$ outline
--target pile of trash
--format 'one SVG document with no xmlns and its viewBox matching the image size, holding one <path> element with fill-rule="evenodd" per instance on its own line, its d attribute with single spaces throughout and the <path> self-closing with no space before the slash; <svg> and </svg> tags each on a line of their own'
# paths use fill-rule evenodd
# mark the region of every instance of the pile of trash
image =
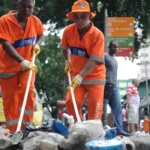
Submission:
<svg viewBox="0 0 150 150">
<path fill-rule="evenodd" d="M 104 130 L 101 120 L 91 120 L 80 122 L 74 124 L 73 117 L 71 117 L 67 119 L 70 124 L 69 128 L 68 128 L 62 123 L 56 120 L 52 120 L 48 122 L 44 122 L 40 127 L 28 126 L 26 127 L 24 131 L 21 132 L 21 131 L 14 134 L 6 137 L 3 132 L 3 130 L 1 127 L 0 131 L 0 150 L 80 150 L 97 150 L 93 148 L 95 148 L 102 147 L 106 149 L 106 147 L 113 147 L 117 149 L 115 150 L 126 150 L 126 143 L 130 143 L 127 139 L 123 141 L 121 138 L 116 136 L 116 129 L 114 128 L 106 129 Z"/>
</svg>

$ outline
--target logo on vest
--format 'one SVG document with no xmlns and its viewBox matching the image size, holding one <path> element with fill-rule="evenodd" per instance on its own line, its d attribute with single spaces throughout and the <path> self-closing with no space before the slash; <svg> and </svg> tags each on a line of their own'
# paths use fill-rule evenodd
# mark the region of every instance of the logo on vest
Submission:
<svg viewBox="0 0 150 150">
<path fill-rule="evenodd" d="M 81 56 L 85 56 L 85 52 L 80 50 L 78 50 L 78 55 Z"/>
<path fill-rule="evenodd" d="M 25 45 L 32 45 L 33 41 L 32 43 L 32 39 L 26 39 L 25 41 Z"/>
</svg>

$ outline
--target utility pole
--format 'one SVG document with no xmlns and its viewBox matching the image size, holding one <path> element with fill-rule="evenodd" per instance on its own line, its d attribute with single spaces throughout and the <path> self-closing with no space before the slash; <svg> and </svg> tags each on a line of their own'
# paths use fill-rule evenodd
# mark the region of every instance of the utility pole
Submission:
<svg viewBox="0 0 150 150">
<path fill-rule="evenodd" d="M 105 8 L 104 11 L 104 32 L 105 38 L 105 42 L 104 45 L 105 43 L 104 47 L 105 53 L 107 50 L 107 16 L 108 18 L 107 8 Z"/>
<path fill-rule="evenodd" d="M 146 97 L 147 103 L 147 107 L 148 115 L 147 113 L 149 121 L 150 119 L 150 101 L 148 95 L 149 95 L 149 91 L 148 78 L 148 68 L 147 67 L 150 63 L 147 58 L 147 61 L 146 58 L 147 56 L 148 58 L 148 54 L 144 53 L 144 54 L 140 56 L 145 58 L 142 60 L 144 61 L 140 61 L 142 62 L 137 64 L 137 65 L 141 65 L 144 66 L 145 80 L 146 85 L 145 83 L 146 91 L 146 96 L 145 94 Z M 150 122 L 149 124 L 149 134 L 150 132 Z"/>
<path fill-rule="evenodd" d="M 147 67 L 150 63 L 147 58 L 146 60 L 146 57 L 148 57 L 148 54 L 147 54 L 140 56 L 145 58 L 140 61 L 142 62 L 137 64 L 137 65 L 141 65 L 144 66 L 145 80 L 146 85 L 145 83 L 146 90 L 146 94 L 145 97 L 146 95 L 147 105 L 148 116 L 150 119 L 150 101 L 148 97 L 149 93 L 148 77 L 148 68 Z"/>
<path fill-rule="evenodd" d="M 149 90 L 148 83 L 148 77 L 147 73 L 148 69 L 147 70 L 147 65 L 150 64 L 150 62 L 148 61 L 143 61 L 142 65 L 143 64 L 145 68 L 145 75 L 146 89 L 146 95 L 147 103 L 148 117 L 150 117 L 149 106 L 149 102 L 150 104 L 148 97 Z"/>
<path fill-rule="evenodd" d="M 148 97 L 149 90 L 148 87 L 148 80 L 147 69 L 147 65 L 150 64 L 150 62 L 146 61 L 143 62 L 143 63 L 145 67 L 145 71 L 146 83 L 146 94 L 147 104 L 148 118 L 149 119 L 150 119 L 150 115 L 149 108 L 150 110 L 149 105 L 150 107 L 149 102 L 150 104 Z M 150 132 L 150 122 L 149 124 L 149 134 Z"/>
<path fill-rule="evenodd" d="M 104 32 L 105 38 L 104 49 L 106 53 L 107 50 L 107 19 L 108 15 L 107 12 L 107 8 L 105 8 L 104 11 Z M 104 126 L 107 125 L 107 106 L 105 106 L 103 112 L 104 110 L 103 119 L 103 124 Z"/>
</svg>

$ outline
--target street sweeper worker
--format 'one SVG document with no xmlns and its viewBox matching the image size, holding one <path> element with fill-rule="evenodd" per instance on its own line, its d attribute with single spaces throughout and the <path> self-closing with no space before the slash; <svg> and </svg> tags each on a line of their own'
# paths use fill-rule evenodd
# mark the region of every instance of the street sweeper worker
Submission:
<svg viewBox="0 0 150 150">
<path fill-rule="evenodd" d="M 14 10 L 5 15 L 0 18 L 0 43 L 2 46 L 0 50 L 0 83 L 2 92 L 4 111 L 6 119 L 6 124 L 11 133 L 16 131 L 19 118 L 26 89 L 28 79 L 30 70 L 34 71 L 33 72 L 29 90 L 28 97 L 21 129 L 23 129 L 25 125 L 31 124 L 32 122 L 35 105 L 36 96 L 34 84 L 35 76 L 38 71 L 37 66 L 32 62 L 33 54 L 37 56 L 40 52 L 40 48 L 39 46 L 43 41 L 43 35 L 44 29 L 42 24 L 40 20 L 36 16 L 32 15 L 35 5 L 35 0 L 19 0 L 17 3 L 18 10 Z"/>
<path fill-rule="evenodd" d="M 67 18 L 73 21 L 74 23 L 66 27 L 64 31 L 62 39 L 61 44 L 62 49 L 65 60 L 65 72 L 71 71 L 72 82 L 70 86 L 73 88 L 78 109 L 80 117 L 82 118 L 82 107 L 85 98 L 85 94 L 87 93 L 88 99 L 87 103 L 88 107 L 88 119 L 90 120 L 97 119 L 101 119 L 102 115 L 103 101 L 103 97 L 105 80 L 105 76 L 104 53 L 104 37 L 102 33 L 99 29 L 95 27 L 91 20 L 96 14 L 90 11 L 90 8 L 88 2 L 84 0 L 79 0 L 74 3 L 72 7 L 72 11 L 67 14 Z M 76 122 L 77 120 L 73 105 L 70 91 L 68 91 L 66 97 L 66 107 L 69 114 L 74 116 Z M 71 55 L 71 60 L 70 62 L 67 53 L 67 49 L 70 49 Z"/>
</svg>

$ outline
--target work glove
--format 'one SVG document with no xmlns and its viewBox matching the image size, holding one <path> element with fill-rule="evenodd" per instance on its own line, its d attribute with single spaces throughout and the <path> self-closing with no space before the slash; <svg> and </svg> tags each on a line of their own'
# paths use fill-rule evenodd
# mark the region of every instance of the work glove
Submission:
<svg viewBox="0 0 150 150">
<path fill-rule="evenodd" d="M 72 80 L 72 81 L 71 85 L 66 89 L 69 91 L 71 86 L 73 88 L 73 90 L 80 85 L 83 79 L 79 74 Z"/>
<path fill-rule="evenodd" d="M 28 60 L 24 60 L 21 62 L 21 66 L 24 68 L 29 69 L 36 73 L 38 72 L 38 68 L 37 67 L 33 62 L 29 62 Z"/>
<path fill-rule="evenodd" d="M 38 44 L 34 44 L 32 48 L 32 54 L 36 54 L 34 55 L 38 56 L 40 52 L 40 48 Z"/>
<path fill-rule="evenodd" d="M 69 71 L 71 71 L 71 68 L 69 60 L 65 60 L 65 69 L 64 69 L 66 74 L 68 74 Z"/>
</svg>

